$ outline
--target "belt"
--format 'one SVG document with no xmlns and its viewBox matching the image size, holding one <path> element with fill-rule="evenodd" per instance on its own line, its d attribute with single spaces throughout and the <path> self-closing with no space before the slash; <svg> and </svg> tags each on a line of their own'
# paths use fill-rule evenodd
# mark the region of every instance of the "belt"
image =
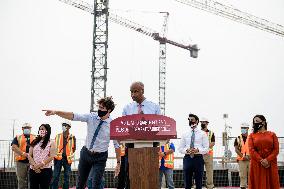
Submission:
<svg viewBox="0 0 284 189">
<path fill-rule="evenodd" d="M 86 146 L 82 147 L 85 148 L 87 152 L 91 155 L 96 155 L 105 153 L 108 151 L 102 152 L 98 152 L 89 150 Z"/>
<path fill-rule="evenodd" d="M 203 157 L 203 155 L 201 154 L 194 154 L 194 157 Z M 188 154 L 186 154 L 185 157 L 190 157 L 190 155 Z"/>
</svg>

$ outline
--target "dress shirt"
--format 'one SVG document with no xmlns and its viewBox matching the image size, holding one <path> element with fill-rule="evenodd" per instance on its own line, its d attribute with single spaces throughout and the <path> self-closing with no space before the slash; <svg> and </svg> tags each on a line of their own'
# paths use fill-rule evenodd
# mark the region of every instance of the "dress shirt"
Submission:
<svg viewBox="0 0 284 189">
<path fill-rule="evenodd" d="M 160 115 L 161 114 L 159 105 L 156 104 L 146 99 L 141 103 L 142 107 L 142 110 L 144 114 L 156 114 Z M 139 104 L 137 102 L 133 101 L 133 102 L 125 106 L 123 110 L 122 115 L 127 115 L 138 114 L 138 106 Z"/>
<path fill-rule="evenodd" d="M 142 107 L 143 114 L 156 114 L 160 115 L 161 114 L 160 110 L 160 106 L 146 99 L 141 103 Z M 138 114 L 138 108 L 139 104 L 137 102 L 133 101 L 133 102 L 127 105 L 123 108 L 122 116 L 129 115 Z M 119 148 L 120 147 L 118 142 L 115 139 L 113 142 L 115 148 Z"/>
<path fill-rule="evenodd" d="M 209 150 L 209 144 L 208 137 L 205 132 L 199 129 L 200 128 L 196 128 L 194 129 L 195 135 L 194 146 L 195 150 L 196 148 L 200 151 L 199 152 L 195 154 L 207 154 Z M 179 148 L 178 149 L 180 153 L 184 154 L 188 153 L 185 151 L 190 148 L 191 139 L 192 131 L 192 130 L 189 126 L 189 130 L 186 131 L 182 136 Z"/>
<path fill-rule="evenodd" d="M 110 117 L 104 120 L 99 131 L 93 146 L 91 150 L 90 148 L 91 142 L 95 132 L 101 120 L 99 116 L 95 113 L 91 112 L 93 113 L 83 114 L 78 114 L 74 113 L 74 117 L 73 120 L 76 121 L 87 122 L 87 134 L 85 142 L 85 146 L 91 151 L 96 152 L 103 152 L 107 151 L 109 146 L 110 140 L 110 123 L 112 119 Z"/>
</svg>

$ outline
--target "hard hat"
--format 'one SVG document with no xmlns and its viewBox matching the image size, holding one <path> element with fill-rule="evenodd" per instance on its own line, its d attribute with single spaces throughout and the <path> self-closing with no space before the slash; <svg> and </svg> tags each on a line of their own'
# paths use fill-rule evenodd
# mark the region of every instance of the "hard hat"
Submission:
<svg viewBox="0 0 284 189">
<path fill-rule="evenodd" d="M 209 120 L 207 118 L 203 117 L 200 119 L 200 122 L 205 122 L 209 123 Z"/>
<path fill-rule="evenodd" d="M 24 123 L 22 127 L 23 128 L 28 128 L 26 127 L 31 128 L 32 127 L 30 123 Z"/>
<path fill-rule="evenodd" d="M 71 121 L 67 120 L 64 120 L 62 123 L 63 126 L 67 125 L 67 126 L 71 127 Z"/>
<path fill-rule="evenodd" d="M 249 128 L 249 124 L 245 122 L 243 122 L 242 124 L 241 122 L 241 127 L 244 128 Z"/>
</svg>

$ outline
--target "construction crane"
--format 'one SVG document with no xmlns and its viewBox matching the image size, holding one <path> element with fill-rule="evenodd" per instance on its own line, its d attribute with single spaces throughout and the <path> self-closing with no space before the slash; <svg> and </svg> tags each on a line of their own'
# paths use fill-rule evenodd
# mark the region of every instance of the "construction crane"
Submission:
<svg viewBox="0 0 284 189">
<path fill-rule="evenodd" d="M 230 6 L 228 6 L 214 0 L 174 0 L 181 3 L 198 9 L 203 10 L 228 19 L 254 27 L 264 31 L 268 32 L 284 37 L 284 27 L 281 25 L 274 23 L 262 18 L 260 18 L 250 14 L 237 9 Z"/>
<path fill-rule="evenodd" d="M 166 43 L 164 43 L 160 41 L 159 46 L 159 103 L 162 115 L 165 115 L 166 90 L 166 50 Z M 162 13 L 164 16 L 164 20 L 162 28 L 161 36 L 164 37 L 165 37 L 167 32 L 168 26 L 168 21 L 169 13 L 167 12 L 159 12 Z"/>
<path fill-rule="evenodd" d="M 113 22 L 123 26 L 141 33 L 150 37 L 159 42 L 160 45 L 159 52 L 159 103 L 161 107 L 161 112 L 164 116 L 165 112 L 165 91 L 166 69 L 166 45 L 167 43 L 186 50 L 190 51 L 190 56 L 193 58 L 197 58 L 199 49 L 196 44 L 192 45 L 188 44 L 186 45 L 166 38 L 165 36 L 167 29 L 167 25 L 169 13 L 165 12 L 159 12 L 164 14 L 164 19 L 162 32 L 160 33 L 146 26 L 141 25 L 130 20 L 122 17 L 115 14 L 109 10 L 108 19 Z M 82 10 L 86 11 L 94 15 L 94 10 L 93 6 L 86 2 L 78 0 L 58 0 L 60 1 L 78 8 Z M 102 83 L 98 83 L 96 79 L 98 77 L 93 77 L 93 73 L 92 75 L 92 95 L 96 94 L 98 98 L 100 98 L 99 93 L 95 93 L 95 89 L 99 91 L 104 91 L 106 94 L 106 87 L 104 88 L 101 87 Z M 94 108 L 95 96 L 91 96 L 92 100 L 91 101 L 91 111 L 93 110 L 92 107 Z M 101 74 L 101 78 L 103 78 L 105 82 L 103 83 L 105 84 L 107 79 L 106 75 Z M 92 73 L 95 69 L 93 65 Z M 106 62 L 104 64 L 106 68 Z M 93 87 L 97 85 L 99 87 Z M 93 58 L 94 61 L 94 55 Z M 105 68 L 105 74 L 106 70 Z"/>
</svg>

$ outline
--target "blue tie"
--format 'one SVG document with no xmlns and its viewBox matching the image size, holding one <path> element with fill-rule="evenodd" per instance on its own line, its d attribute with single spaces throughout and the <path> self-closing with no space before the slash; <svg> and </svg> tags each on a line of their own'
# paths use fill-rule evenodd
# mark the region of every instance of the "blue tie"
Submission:
<svg viewBox="0 0 284 189">
<path fill-rule="evenodd" d="M 192 134 L 191 139 L 190 148 L 194 148 L 195 134 L 194 130 L 192 130 Z"/>
<path fill-rule="evenodd" d="M 90 149 L 91 150 L 93 146 L 97 136 L 102 124 L 102 123 L 105 121 L 101 120 L 97 127 L 97 129 L 96 129 L 91 142 L 89 150 Z"/>
<path fill-rule="evenodd" d="M 190 148 L 193 149 L 194 148 L 195 134 L 194 130 L 192 130 L 192 134 L 191 139 Z M 194 156 L 194 154 L 191 154 L 190 157 L 193 158 Z"/>
</svg>

